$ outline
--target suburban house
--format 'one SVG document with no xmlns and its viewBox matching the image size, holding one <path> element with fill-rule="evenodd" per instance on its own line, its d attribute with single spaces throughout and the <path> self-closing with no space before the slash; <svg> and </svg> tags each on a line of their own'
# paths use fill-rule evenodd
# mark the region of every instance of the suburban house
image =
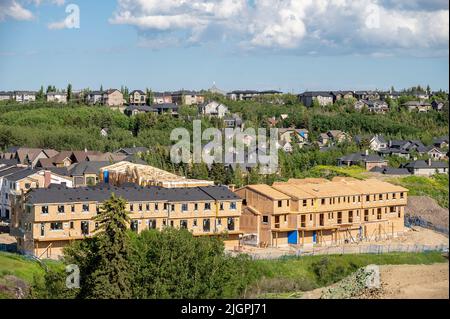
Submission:
<svg viewBox="0 0 450 319">
<path fill-rule="evenodd" d="M 382 149 L 386 149 L 388 146 L 388 144 L 382 135 L 378 135 L 378 134 L 371 138 L 369 142 L 369 146 L 371 150 L 378 151 Z"/>
<path fill-rule="evenodd" d="M 153 95 L 153 104 L 161 104 L 172 103 L 172 97 L 171 92 L 154 92 Z"/>
<path fill-rule="evenodd" d="M 226 96 L 226 91 L 224 91 L 218 88 L 214 82 L 213 85 L 209 90 L 208 88 L 208 92 L 213 93 L 211 94 L 216 94 L 224 96 Z"/>
<path fill-rule="evenodd" d="M 439 148 L 434 146 L 431 146 L 427 148 L 426 153 L 432 160 L 440 160 L 447 159 L 447 152 L 446 152 Z"/>
<path fill-rule="evenodd" d="M 355 153 L 347 155 L 338 159 L 338 166 L 344 166 L 361 165 L 368 171 L 372 170 L 375 167 L 388 167 L 388 161 L 375 154 L 369 154 L 367 150 L 365 153 Z"/>
<path fill-rule="evenodd" d="M 0 91 L 0 101 L 11 100 L 12 100 L 14 96 L 14 92 L 9 91 L 5 92 L 6 91 Z"/>
<path fill-rule="evenodd" d="M 319 139 L 318 141 L 320 146 L 325 146 L 329 144 L 333 144 L 335 143 L 337 144 L 342 143 L 346 141 L 350 141 L 351 140 L 351 136 L 347 133 L 339 130 L 331 130 L 326 133 L 322 133 L 319 135 Z"/>
<path fill-rule="evenodd" d="M 298 180 L 292 179 L 287 182 L 275 182 L 273 186 L 263 185 L 250 185 L 236 190 L 236 194 L 243 199 L 243 208 L 240 220 L 240 230 L 244 232 L 243 242 L 261 247 L 281 247 L 291 245 L 313 246 L 318 245 L 322 246 L 355 242 L 377 240 L 388 237 L 394 237 L 404 233 L 404 209 L 407 203 L 407 197 L 408 189 L 374 179 L 361 181 L 349 178 L 336 178 L 331 181 L 323 179 L 306 179 Z"/>
<path fill-rule="evenodd" d="M 278 141 L 279 147 L 283 148 L 284 152 L 292 152 L 294 145 L 298 145 L 301 149 L 306 143 L 307 145 L 309 136 L 309 131 L 305 129 L 285 128 L 279 128 L 278 131 L 279 137 Z"/>
<path fill-rule="evenodd" d="M 389 106 L 385 101 L 379 100 L 359 100 L 354 104 L 354 108 L 357 110 L 361 110 L 366 107 L 368 111 L 375 113 L 385 113 L 389 111 Z"/>
<path fill-rule="evenodd" d="M 435 138 L 433 141 L 433 145 L 442 149 L 443 148 L 448 148 L 449 146 L 449 137 L 447 136 L 441 136 L 443 137 Z"/>
<path fill-rule="evenodd" d="M 331 91 L 330 93 L 333 97 L 333 103 L 334 103 L 342 99 L 347 99 L 354 98 L 354 93 L 351 91 Z"/>
<path fill-rule="evenodd" d="M 226 128 L 243 128 L 243 122 L 241 118 L 238 114 L 234 114 L 234 113 L 232 114 L 224 117 L 223 120 Z"/>
<path fill-rule="evenodd" d="M 172 103 L 165 103 L 163 104 L 155 104 L 151 106 L 152 110 L 153 110 L 159 114 L 169 114 L 173 116 L 178 116 L 179 105 Z"/>
<path fill-rule="evenodd" d="M 87 92 L 85 96 L 85 102 L 88 104 L 92 105 L 99 104 L 103 104 L 103 91 L 89 91 L 91 92 Z"/>
<path fill-rule="evenodd" d="M 172 92 L 171 95 L 172 99 L 172 103 L 174 103 L 178 105 L 196 105 L 204 103 L 205 101 L 204 95 L 198 92 L 192 91 L 182 90 L 180 91 Z"/>
<path fill-rule="evenodd" d="M 161 229 L 165 227 L 184 228 L 190 230 L 194 236 L 218 236 L 223 237 L 226 248 L 237 248 L 240 244 L 240 236 L 242 232 L 239 225 L 242 200 L 234 193 L 225 186 L 216 186 L 181 188 L 163 188 L 155 186 L 141 187 L 134 185 L 126 185 L 119 187 L 108 185 L 99 185 L 91 187 L 71 188 L 53 185 L 47 189 L 35 189 L 20 198 L 20 204 L 12 213 L 11 234 L 16 237 L 18 250 L 23 253 L 41 258 L 57 258 L 62 255 L 62 249 L 71 242 L 91 236 L 96 233 L 97 224 L 93 218 L 99 213 L 102 203 L 114 193 L 127 201 L 126 209 L 131 220 L 128 226 L 131 230 L 138 233 L 147 229 Z"/>
<path fill-rule="evenodd" d="M 58 154 L 58 152 L 52 149 L 45 149 L 33 148 L 19 147 L 15 152 L 14 157 L 19 162 L 17 163 L 27 165 L 33 168 L 36 166 L 41 159 L 46 159 L 54 156 Z"/>
<path fill-rule="evenodd" d="M 374 173 L 378 173 L 386 175 L 398 175 L 396 176 L 403 175 L 411 175 L 411 174 L 408 169 L 404 168 L 400 168 L 384 167 L 375 167 L 371 169 L 370 172 Z"/>
<path fill-rule="evenodd" d="M 146 103 L 146 93 L 141 90 L 133 90 L 129 95 L 129 104 L 134 105 L 145 105 Z"/>
<path fill-rule="evenodd" d="M 368 90 L 370 91 L 355 91 L 354 94 L 354 98 L 356 98 L 358 100 L 379 100 L 380 98 L 380 93 L 376 91 L 372 91 Z"/>
<path fill-rule="evenodd" d="M 229 99 L 236 101 L 251 100 L 257 97 L 266 96 L 276 95 L 280 95 L 283 93 L 282 92 L 274 90 L 256 91 L 258 90 L 236 90 L 226 94 Z"/>
<path fill-rule="evenodd" d="M 404 164 L 401 167 L 409 170 L 411 174 L 416 175 L 425 176 L 429 176 L 433 175 L 437 173 L 444 174 L 448 173 L 448 162 L 442 161 L 433 161 L 430 159 L 426 161 L 424 160 L 419 160 Z"/>
<path fill-rule="evenodd" d="M 323 91 L 319 91 L 317 92 L 305 92 L 299 95 L 298 96 L 300 102 L 307 107 L 311 107 L 312 106 L 314 101 L 318 101 L 316 102 L 321 106 L 333 105 L 333 95 L 329 92 Z"/>
<path fill-rule="evenodd" d="M 36 92 L 32 91 L 15 91 L 14 94 L 14 100 L 17 102 L 23 103 L 32 102 L 36 100 Z"/>
<path fill-rule="evenodd" d="M 419 112 L 428 112 L 431 108 L 431 104 L 427 102 L 415 101 L 410 101 L 403 104 L 401 105 L 411 111 L 417 110 Z"/>
<path fill-rule="evenodd" d="M 63 103 L 67 103 L 67 93 L 63 92 L 49 92 L 46 94 L 46 98 L 47 102 Z"/>
<path fill-rule="evenodd" d="M 109 89 L 103 93 L 103 104 L 107 106 L 122 106 L 124 103 L 123 95 L 119 90 L 115 89 Z"/>
<path fill-rule="evenodd" d="M 128 156 L 135 156 L 135 155 L 139 156 L 143 154 L 147 154 L 149 153 L 149 149 L 146 147 L 134 147 L 130 148 L 122 148 L 114 152 L 116 153 L 121 154 Z"/>
<path fill-rule="evenodd" d="M 124 114 L 128 116 L 132 116 L 143 113 L 148 113 L 152 112 L 156 113 L 156 109 L 153 108 L 147 105 L 129 105 L 125 107 Z"/>
<path fill-rule="evenodd" d="M 441 101 L 434 100 L 431 102 L 431 106 L 433 110 L 438 111 L 442 111 L 445 105 L 445 103 Z"/>
<path fill-rule="evenodd" d="M 215 101 L 209 101 L 211 102 L 206 102 L 200 105 L 199 106 L 199 113 L 203 115 L 204 116 L 210 116 L 215 117 L 222 118 L 226 117 L 224 116 L 229 113 L 228 107 L 223 104 L 219 103 Z"/>
</svg>

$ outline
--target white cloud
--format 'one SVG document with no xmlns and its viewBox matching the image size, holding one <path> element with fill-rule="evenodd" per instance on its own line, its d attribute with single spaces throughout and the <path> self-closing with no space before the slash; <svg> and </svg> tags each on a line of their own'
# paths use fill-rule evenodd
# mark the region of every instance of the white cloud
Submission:
<svg viewBox="0 0 450 319">
<path fill-rule="evenodd" d="M 32 12 L 26 9 L 18 2 L 14 0 L 0 0 L 0 21 L 2 21 L 6 19 L 6 18 L 10 18 L 18 20 L 30 20 L 34 17 L 33 16 Z"/>
<path fill-rule="evenodd" d="M 47 24 L 48 29 L 53 30 L 58 30 L 66 28 L 66 23 L 65 18 L 64 20 L 56 22 L 49 23 L 48 26 Z"/>
<path fill-rule="evenodd" d="M 286 49 L 302 54 L 317 52 L 324 54 L 367 54 L 381 56 L 387 56 L 399 54 L 430 55 L 448 55 L 449 23 L 448 0 L 414 0 L 410 1 L 390 0 L 255 0 L 251 1 L 241 0 L 118 0 L 118 7 L 109 21 L 114 24 L 126 24 L 134 26 L 139 30 L 141 42 L 151 46 L 189 44 L 216 41 L 232 41 L 239 44 L 241 48 L 250 49 L 262 48 L 279 50 Z M 164 39 L 171 41 L 164 45 Z"/>
</svg>

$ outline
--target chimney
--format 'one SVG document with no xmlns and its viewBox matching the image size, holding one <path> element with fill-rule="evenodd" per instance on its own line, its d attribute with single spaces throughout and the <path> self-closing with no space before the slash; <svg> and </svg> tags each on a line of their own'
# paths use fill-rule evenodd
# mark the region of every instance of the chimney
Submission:
<svg viewBox="0 0 450 319">
<path fill-rule="evenodd" d="M 51 172 L 46 170 L 45 172 L 44 170 L 44 188 L 48 188 L 48 187 L 51 183 Z"/>
<path fill-rule="evenodd" d="M 365 155 L 368 156 L 369 154 L 369 150 L 366 149 L 365 151 Z"/>
</svg>

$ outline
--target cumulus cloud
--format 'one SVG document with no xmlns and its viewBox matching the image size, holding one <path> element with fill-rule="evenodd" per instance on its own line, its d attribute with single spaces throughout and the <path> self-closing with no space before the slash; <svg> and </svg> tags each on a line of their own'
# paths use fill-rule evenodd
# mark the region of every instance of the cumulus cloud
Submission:
<svg viewBox="0 0 450 319">
<path fill-rule="evenodd" d="M 122 0 L 118 0 L 117 8 L 110 19 L 111 24 L 125 24 L 134 26 L 138 29 L 141 44 L 158 47 L 170 45 L 187 45 L 216 41 L 228 41 L 234 43 L 245 49 L 292 50 L 299 54 L 319 53 L 324 54 L 368 54 L 378 56 L 387 56 L 399 54 L 430 55 L 448 55 L 448 41 L 449 9 L 447 0 L 289 0 Z"/>
</svg>

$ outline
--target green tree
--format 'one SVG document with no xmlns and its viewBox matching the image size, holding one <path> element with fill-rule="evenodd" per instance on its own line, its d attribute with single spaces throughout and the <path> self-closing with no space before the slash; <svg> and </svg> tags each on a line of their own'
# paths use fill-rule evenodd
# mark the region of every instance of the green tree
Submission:
<svg viewBox="0 0 450 319">
<path fill-rule="evenodd" d="M 72 95 L 72 85 L 69 83 L 67 87 L 67 102 L 71 102 L 73 96 Z"/>
<path fill-rule="evenodd" d="M 130 256 L 129 240 L 127 232 L 127 226 L 130 221 L 128 214 L 125 209 L 127 201 L 112 194 L 110 198 L 103 203 L 99 213 L 94 219 L 98 224 L 97 233 L 92 237 L 65 249 L 66 262 L 78 265 L 80 269 L 81 287 L 78 297 L 85 298 L 118 299 L 116 298 L 125 299 L 132 297 L 132 271 L 129 266 L 128 260 Z"/>
<path fill-rule="evenodd" d="M 226 173 L 225 170 L 223 163 L 213 163 L 211 167 L 211 170 L 209 176 L 215 183 L 220 184 L 224 184 L 225 182 Z"/>
</svg>

